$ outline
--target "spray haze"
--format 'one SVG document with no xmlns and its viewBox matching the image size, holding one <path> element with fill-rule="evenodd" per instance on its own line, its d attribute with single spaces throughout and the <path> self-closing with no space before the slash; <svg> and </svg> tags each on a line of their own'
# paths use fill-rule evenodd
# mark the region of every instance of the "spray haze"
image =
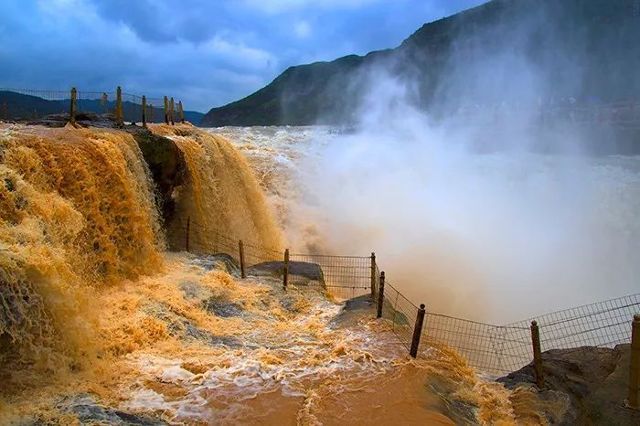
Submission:
<svg viewBox="0 0 640 426">
<path fill-rule="evenodd" d="M 556 26 L 563 11 L 546 3 L 534 13 L 515 14 L 507 9 L 493 25 L 464 34 L 461 28 L 455 28 L 446 62 L 434 65 L 443 70 L 435 88 L 424 89 L 428 83 L 415 69 L 398 74 L 399 61 L 380 63 L 358 74 L 356 84 L 368 87 L 361 98 L 356 132 L 338 136 L 330 143 L 324 144 L 320 154 L 302 166 L 307 201 L 315 214 L 304 208 L 304 214 L 313 216 L 330 250 L 366 253 L 374 247 L 389 279 L 415 302 L 425 302 L 431 310 L 501 323 L 548 310 L 634 292 L 634 281 L 640 270 L 639 243 L 640 229 L 632 217 L 640 211 L 640 178 L 635 158 L 594 157 L 592 150 L 608 143 L 605 138 L 592 136 L 568 117 L 543 123 L 540 114 L 554 106 L 582 102 L 590 96 L 582 75 L 590 61 L 586 53 L 590 36 L 585 29 Z"/>
</svg>

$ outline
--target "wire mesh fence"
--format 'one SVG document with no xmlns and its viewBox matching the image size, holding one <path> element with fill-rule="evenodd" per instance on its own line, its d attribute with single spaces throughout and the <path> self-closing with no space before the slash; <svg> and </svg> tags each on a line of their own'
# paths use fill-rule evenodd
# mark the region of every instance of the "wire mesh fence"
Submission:
<svg viewBox="0 0 640 426">
<path fill-rule="evenodd" d="M 392 330 L 402 344 L 409 350 L 411 346 L 412 338 L 418 311 L 418 307 L 403 295 L 387 280 L 384 287 L 384 298 L 382 308 L 382 317 L 392 322 Z"/>
<path fill-rule="evenodd" d="M 532 347 L 528 326 L 521 327 L 513 326 L 498 326 L 449 316 L 435 313 L 426 313 L 420 342 L 421 350 L 425 350 L 429 347 L 434 346 L 444 345 L 454 349 L 461 355 L 465 357 L 470 365 L 489 374 L 502 374 L 514 371 L 529 363 L 532 359 Z"/>
<path fill-rule="evenodd" d="M 284 281 L 285 266 L 287 266 L 288 284 L 299 286 L 322 286 L 337 299 L 346 299 L 366 295 L 378 298 L 380 294 L 380 273 L 374 253 L 370 256 L 339 256 L 320 254 L 289 254 L 287 263 L 285 251 L 273 248 L 266 248 L 247 240 L 241 242 L 239 236 L 230 236 L 208 230 L 202 225 L 189 219 L 186 224 L 177 228 L 184 243 L 181 248 L 198 253 L 224 253 L 230 256 L 239 264 L 244 263 L 247 275 L 267 271 Z M 516 370 L 530 363 L 533 357 L 530 323 L 534 318 L 505 325 L 494 325 L 431 312 L 427 308 L 422 328 L 416 335 L 420 337 L 418 354 L 432 347 L 446 346 L 454 350 L 467 359 L 470 366 L 492 375 L 502 375 Z M 542 350 L 572 348 L 589 345 L 609 347 L 630 341 L 631 318 L 640 311 L 640 293 L 606 301 L 542 315 L 535 318 L 539 326 Z M 413 340 L 420 308 L 400 292 L 390 281 L 386 281 L 382 301 L 382 318 L 391 322 L 392 330 L 401 344 L 410 350 Z"/>
<path fill-rule="evenodd" d="M 630 319 L 636 314 L 640 313 L 640 293 L 600 302 L 594 303 L 543 315 L 527 320 L 511 324 L 508 326 L 525 327 L 532 320 L 536 320 L 540 329 L 541 347 L 543 351 L 550 349 L 560 349 L 584 346 L 612 347 L 617 344 L 629 342 L 631 327 Z"/>
<path fill-rule="evenodd" d="M 292 254 L 290 257 L 290 263 L 295 264 L 317 265 L 319 271 L 315 273 L 320 275 L 322 284 L 335 298 L 342 299 L 347 299 L 367 294 L 371 294 L 372 276 L 372 264 L 371 257 L 353 256 L 320 255 L 314 254 Z M 291 282 L 294 284 L 304 284 L 307 277 L 303 275 L 297 275 L 293 274 Z"/>
<path fill-rule="evenodd" d="M 186 222 L 170 226 L 168 230 L 170 240 L 174 242 L 172 249 L 185 250 L 195 253 L 208 254 L 224 253 L 230 256 L 240 265 L 244 265 L 247 275 L 271 271 L 274 275 L 284 279 L 284 267 L 288 267 L 288 285 L 305 286 L 322 286 L 335 298 L 341 300 L 371 294 L 378 284 L 378 270 L 373 256 L 343 256 L 319 254 L 290 254 L 287 262 L 285 262 L 285 250 L 261 246 L 245 236 L 236 235 L 232 236 L 217 232 L 209 227 L 189 218 Z"/>
</svg>

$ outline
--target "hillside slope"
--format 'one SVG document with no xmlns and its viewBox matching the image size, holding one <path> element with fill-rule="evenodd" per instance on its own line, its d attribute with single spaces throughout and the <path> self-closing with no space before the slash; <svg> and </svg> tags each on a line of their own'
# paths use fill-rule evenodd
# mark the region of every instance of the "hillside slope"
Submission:
<svg viewBox="0 0 640 426">
<path fill-rule="evenodd" d="M 442 99 L 447 99 L 446 109 L 466 103 L 493 103 L 525 98 L 533 103 L 533 90 L 524 96 L 520 90 L 530 82 L 527 78 L 535 77 L 535 97 L 545 100 L 571 97 L 584 102 L 606 102 L 640 97 L 640 79 L 635 71 L 640 67 L 640 3 L 633 0 L 494 0 L 481 6 L 424 25 L 394 49 L 372 52 L 364 56 L 349 55 L 332 61 L 290 67 L 268 85 L 245 98 L 221 107 L 211 109 L 203 119 L 202 126 L 337 124 L 352 123 L 355 119 L 366 94 L 383 80 L 376 78 L 381 73 L 411 84 L 411 100 L 422 108 L 443 113 Z"/>
</svg>

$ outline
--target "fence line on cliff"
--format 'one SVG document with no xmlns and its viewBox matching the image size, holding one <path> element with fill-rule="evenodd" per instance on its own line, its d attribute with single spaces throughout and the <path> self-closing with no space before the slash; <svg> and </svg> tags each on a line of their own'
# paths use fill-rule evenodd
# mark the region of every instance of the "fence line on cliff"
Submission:
<svg viewBox="0 0 640 426">
<path fill-rule="evenodd" d="M 125 122 L 138 123 L 160 123 L 173 124 L 177 122 L 184 122 L 184 111 L 182 101 L 175 101 L 173 97 L 165 96 L 161 98 L 149 98 L 143 95 L 124 93 L 119 86 L 115 90 L 99 91 L 90 91 L 78 90 L 74 87 L 67 91 L 59 90 L 48 90 L 5 88 L 0 88 L 1 99 L 0 106 L 0 119 L 32 120 L 55 114 L 62 115 L 75 124 L 76 120 L 81 121 L 86 114 L 111 114 L 120 125 Z M 32 96 L 31 102 L 27 104 L 11 99 L 14 94 Z"/>
<path fill-rule="evenodd" d="M 392 331 L 403 346 L 418 356 L 424 356 L 433 348 L 451 348 L 464 357 L 470 366 L 492 375 L 500 375 L 514 371 L 530 363 L 534 357 L 531 322 L 536 320 L 540 350 L 573 348 L 586 345 L 602 347 L 611 347 L 617 344 L 630 342 L 631 318 L 640 311 L 640 293 L 563 310 L 504 325 L 495 325 L 432 312 L 429 307 L 419 307 L 397 289 L 394 283 L 382 277 L 375 255 L 367 256 L 341 256 L 322 254 L 300 254 L 264 247 L 259 244 L 216 232 L 188 218 L 187 224 L 175 228 L 185 236 L 182 248 L 203 254 L 224 253 L 232 257 L 239 265 L 243 265 L 243 274 L 252 275 L 259 270 L 271 272 L 274 278 L 282 281 L 288 273 L 287 285 L 306 286 L 322 286 L 336 298 L 345 299 L 370 294 L 380 305 L 380 316 L 390 322 Z M 198 239 L 198 235 L 206 235 L 204 239 Z"/>
</svg>

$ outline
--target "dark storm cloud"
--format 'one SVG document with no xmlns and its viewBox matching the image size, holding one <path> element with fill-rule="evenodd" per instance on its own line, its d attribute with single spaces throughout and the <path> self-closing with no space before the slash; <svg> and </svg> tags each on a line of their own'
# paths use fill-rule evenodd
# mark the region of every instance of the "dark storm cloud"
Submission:
<svg viewBox="0 0 640 426">
<path fill-rule="evenodd" d="M 331 60 L 343 55 L 396 46 L 424 23 L 477 4 L 480 0 L 398 0 L 393 2 L 380 0 L 253 0 L 219 1 L 190 0 L 178 1 L 156 0 L 6 0 L 0 20 L 0 86 L 64 89 L 72 85 L 88 90 L 105 90 L 120 84 L 129 92 L 158 96 L 170 94 L 180 97 L 188 107 L 204 111 L 247 95 L 266 84 L 291 65 L 320 60 Z"/>
</svg>

